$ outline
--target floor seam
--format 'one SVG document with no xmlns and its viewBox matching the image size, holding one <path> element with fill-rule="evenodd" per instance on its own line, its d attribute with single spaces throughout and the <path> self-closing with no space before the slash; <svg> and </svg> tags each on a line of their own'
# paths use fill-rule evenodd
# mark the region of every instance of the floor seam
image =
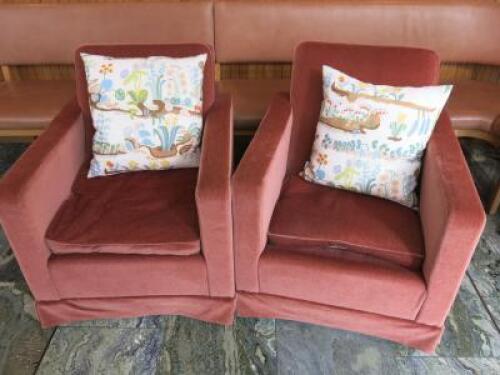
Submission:
<svg viewBox="0 0 500 375">
<path fill-rule="evenodd" d="M 40 357 L 40 359 L 34 369 L 33 374 L 36 375 L 45 356 L 48 350 L 54 336 L 59 327 L 56 327 L 53 331 Z"/>
<path fill-rule="evenodd" d="M 497 323 L 492 313 L 488 307 L 481 294 L 473 278 L 470 274 L 469 271 L 466 271 L 466 275 L 469 279 L 470 280 L 473 287 L 488 315 L 498 333 L 500 334 L 500 328 Z"/>
</svg>

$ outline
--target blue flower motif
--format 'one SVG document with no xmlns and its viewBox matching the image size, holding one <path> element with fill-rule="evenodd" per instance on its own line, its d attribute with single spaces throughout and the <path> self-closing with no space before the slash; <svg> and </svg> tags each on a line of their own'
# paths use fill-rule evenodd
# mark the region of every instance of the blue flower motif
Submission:
<svg viewBox="0 0 500 375">
<path fill-rule="evenodd" d="M 100 101 L 101 103 L 105 103 L 109 102 L 109 98 L 108 96 L 103 94 L 102 96 L 101 94 Z"/>
<path fill-rule="evenodd" d="M 113 81 L 110 79 L 103 79 L 101 83 L 101 89 L 105 91 L 109 91 L 112 87 L 113 85 Z"/>
<path fill-rule="evenodd" d="M 90 164 L 90 168 L 89 175 L 92 176 L 97 176 L 102 175 L 104 174 L 104 170 L 102 167 L 102 165 L 95 160 L 93 159 Z"/>
<path fill-rule="evenodd" d="M 325 134 L 325 135 L 322 141 L 322 145 L 325 149 L 326 148 L 330 145 L 331 145 L 333 141 L 332 142 L 332 138 L 328 135 L 330 134 Z"/>
<path fill-rule="evenodd" d="M 321 169 L 317 169 L 315 172 L 315 177 L 320 180 L 323 180 L 325 177 L 325 172 Z"/>
<path fill-rule="evenodd" d="M 340 173 L 341 171 L 341 166 L 339 165 L 334 165 L 333 168 L 334 173 Z"/>
<path fill-rule="evenodd" d="M 120 72 L 120 77 L 124 79 L 129 75 L 129 73 L 128 69 L 125 69 Z"/>
</svg>

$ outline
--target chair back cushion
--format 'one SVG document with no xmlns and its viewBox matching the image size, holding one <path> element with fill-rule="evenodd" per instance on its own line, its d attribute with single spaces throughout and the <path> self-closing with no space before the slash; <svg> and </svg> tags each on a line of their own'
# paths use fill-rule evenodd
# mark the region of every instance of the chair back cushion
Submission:
<svg viewBox="0 0 500 375">
<path fill-rule="evenodd" d="M 202 112 L 204 116 L 212 105 L 215 97 L 215 67 L 214 52 L 212 47 L 204 44 L 170 44 L 168 45 L 120 45 L 98 46 L 86 46 L 79 48 L 76 52 L 75 60 L 77 96 L 86 124 L 86 132 L 85 136 L 87 149 L 90 154 L 94 132 L 94 128 L 90 114 L 88 86 L 84 64 L 81 55 L 82 53 L 86 54 L 106 56 L 117 58 L 158 56 L 176 57 L 179 58 L 206 54 L 207 58 L 204 66 L 203 97 L 203 105 Z"/>
<path fill-rule="evenodd" d="M 376 85 L 407 86 L 424 86 L 436 84 L 439 76 L 439 59 L 435 53 L 428 50 L 399 47 L 382 47 L 336 44 L 317 42 L 304 42 L 296 49 L 293 69 L 290 95 L 294 118 L 290 144 L 290 151 L 287 170 L 291 173 L 298 173 L 303 167 L 311 152 L 323 98 L 322 66 L 327 65 L 365 82 L 369 82 Z"/>
</svg>

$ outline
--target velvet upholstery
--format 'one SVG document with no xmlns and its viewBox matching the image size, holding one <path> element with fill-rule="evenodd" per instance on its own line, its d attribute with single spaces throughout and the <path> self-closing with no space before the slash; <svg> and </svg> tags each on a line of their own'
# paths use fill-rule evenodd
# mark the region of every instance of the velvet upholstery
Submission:
<svg viewBox="0 0 500 375">
<path fill-rule="evenodd" d="M 234 296 L 235 292 L 233 242 L 231 196 L 231 188 L 230 183 L 233 161 L 233 114 L 231 98 L 227 95 L 219 95 L 206 118 L 202 143 L 202 152 L 195 195 L 199 219 L 200 229 L 203 246 L 203 252 L 207 265 L 209 277 L 209 285 L 210 295 L 223 297 Z"/>
<path fill-rule="evenodd" d="M 378 198 L 307 182 L 299 176 L 291 176 L 283 188 L 281 196 L 276 205 L 269 230 L 269 243 L 281 247 L 300 248 L 304 251 L 320 249 L 325 253 L 332 252 L 357 252 L 384 259 L 408 268 L 419 270 L 424 256 L 423 238 L 418 212 L 401 205 Z"/>
<path fill-rule="evenodd" d="M 124 318 L 148 315 L 182 315 L 201 320 L 227 325 L 233 324 L 236 300 L 232 298 L 215 298 L 200 296 L 151 296 L 148 297 L 89 298 L 79 299 L 68 299 L 57 301 L 44 301 L 36 303 L 36 312 L 44 328 L 80 320 L 99 319 L 103 317 L 114 318 Z"/>
<path fill-rule="evenodd" d="M 427 283 L 428 296 L 416 320 L 421 323 L 442 326 L 452 305 L 486 222 L 486 217 L 472 178 L 459 144 L 453 132 L 448 114 L 444 113 L 441 118 L 428 145 L 424 161 L 420 193 L 420 214 L 425 243 L 426 254 L 423 266 L 423 274 Z"/>
<path fill-rule="evenodd" d="M 69 194 L 74 180 L 85 157 L 83 141 L 84 127 L 78 104 L 75 99 L 65 107 L 49 126 L 45 132 L 31 145 L 2 178 L 0 182 L 0 221 L 30 289 L 36 300 L 46 301 L 59 299 L 58 293 L 51 279 L 47 266 L 47 262 L 51 254 L 44 240 L 45 232 L 59 207 Z"/>
<path fill-rule="evenodd" d="M 73 187 L 73 192 L 60 208 L 51 223 L 46 234 L 47 245 L 54 254 L 96 253 L 176 255 L 188 255 L 200 253 L 200 239 L 194 194 L 197 180 L 197 169 L 192 168 L 167 171 L 146 171 L 87 179 L 88 164 L 85 164 Z"/>
<path fill-rule="evenodd" d="M 132 255 L 106 254 L 83 254 L 81 255 L 59 255 L 49 258 L 48 268 L 59 295 L 62 299 L 83 298 L 165 296 L 178 295 L 209 296 L 206 266 L 202 255 L 180 256 Z"/>
<path fill-rule="evenodd" d="M 232 162 L 232 104 L 227 96 L 215 98 L 214 81 L 214 59 L 212 47 L 199 44 L 154 46 L 112 46 L 86 47 L 85 51 L 119 56 L 167 54 L 172 57 L 208 53 L 204 85 L 204 122 L 200 168 L 193 169 L 138 172 L 92 179 L 85 178 L 91 152 L 89 138 L 92 133 L 81 63 L 77 57 L 77 98 L 70 103 L 0 181 L 0 220 L 35 299 L 39 317 L 44 326 L 84 319 L 127 317 L 159 313 L 181 314 L 209 321 L 227 324 L 233 321 L 235 298 L 233 262 L 230 181 Z"/>
<path fill-rule="evenodd" d="M 269 226 L 276 202 L 279 197 L 283 180 L 285 176 L 290 134 L 292 122 L 291 107 L 285 94 L 279 94 L 273 100 L 254 137 L 233 176 L 233 188 L 235 265 L 236 283 L 238 290 L 258 292 L 258 260 L 266 245 Z"/>
<path fill-rule="evenodd" d="M 333 306 L 261 293 L 257 294 L 242 292 L 238 292 L 237 315 L 243 317 L 274 318 L 301 321 L 333 328 L 353 331 L 390 340 L 431 353 L 440 341 L 444 328 L 420 324 L 411 320 L 401 319 Z"/>
<path fill-rule="evenodd" d="M 442 334 L 444 320 L 455 297 L 484 225 L 485 216 L 464 159 L 451 127 L 448 115 L 443 113 L 432 136 L 424 159 L 420 191 L 420 210 L 416 212 L 392 202 L 326 187 L 309 185 L 297 176 L 309 156 L 322 100 L 321 65 L 329 65 L 359 79 L 377 84 L 420 86 L 436 84 L 439 71 L 439 60 L 435 53 L 426 50 L 406 48 L 354 46 L 307 42 L 296 48 L 289 105 L 284 95 L 272 103 L 255 136 L 233 177 L 236 283 L 238 294 L 237 313 L 242 316 L 293 319 L 375 335 L 430 352 L 434 350 Z M 322 246 L 314 246 L 319 239 Z"/>
<path fill-rule="evenodd" d="M 418 272 L 414 272 L 390 263 L 373 262 L 370 257 L 356 259 L 340 256 L 328 256 L 303 253 L 286 249 L 266 249 L 259 260 L 259 289 L 261 293 L 280 296 L 362 311 L 411 320 L 415 318 L 426 295 L 426 291 L 424 279 Z"/>
</svg>

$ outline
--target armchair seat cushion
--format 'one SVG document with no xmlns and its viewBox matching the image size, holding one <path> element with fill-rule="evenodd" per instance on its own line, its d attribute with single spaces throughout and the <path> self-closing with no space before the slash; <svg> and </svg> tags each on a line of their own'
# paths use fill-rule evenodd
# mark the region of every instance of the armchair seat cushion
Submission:
<svg viewBox="0 0 500 375">
<path fill-rule="evenodd" d="M 62 107 L 74 97 L 75 93 L 75 81 L 22 81 L 0 82 L 0 129 L 44 129 L 59 112 Z"/>
<path fill-rule="evenodd" d="M 498 83 L 475 81 L 471 80 L 456 83 L 452 92 L 447 106 L 454 129 L 468 130 L 470 129 L 481 130 L 500 136 L 500 84 Z"/>
<path fill-rule="evenodd" d="M 269 233 L 269 241 L 271 246 L 315 253 L 319 251 L 323 254 L 327 253 L 352 252 L 378 258 L 414 270 L 420 269 L 424 254 L 424 242 L 418 212 L 393 202 L 374 197 L 314 184 L 305 181 L 297 176 L 293 176 L 285 185 L 272 217 Z"/>
<path fill-rule="evenodd" d="M 89 165 L 85 165 L 74 183 L 71 196 L 63 203 L 51 223 L 46 233 L 46 242 L 53 254 L 82 254 L 99 253 L 103 254 L 172 255 L 190 255 L 200 253 L 200 239 L 195 201 L 195 191 L 198 169 L 184 169 L 165 171 L 147 171 L 89 179 L 85 177 Z"/>
</svg>

